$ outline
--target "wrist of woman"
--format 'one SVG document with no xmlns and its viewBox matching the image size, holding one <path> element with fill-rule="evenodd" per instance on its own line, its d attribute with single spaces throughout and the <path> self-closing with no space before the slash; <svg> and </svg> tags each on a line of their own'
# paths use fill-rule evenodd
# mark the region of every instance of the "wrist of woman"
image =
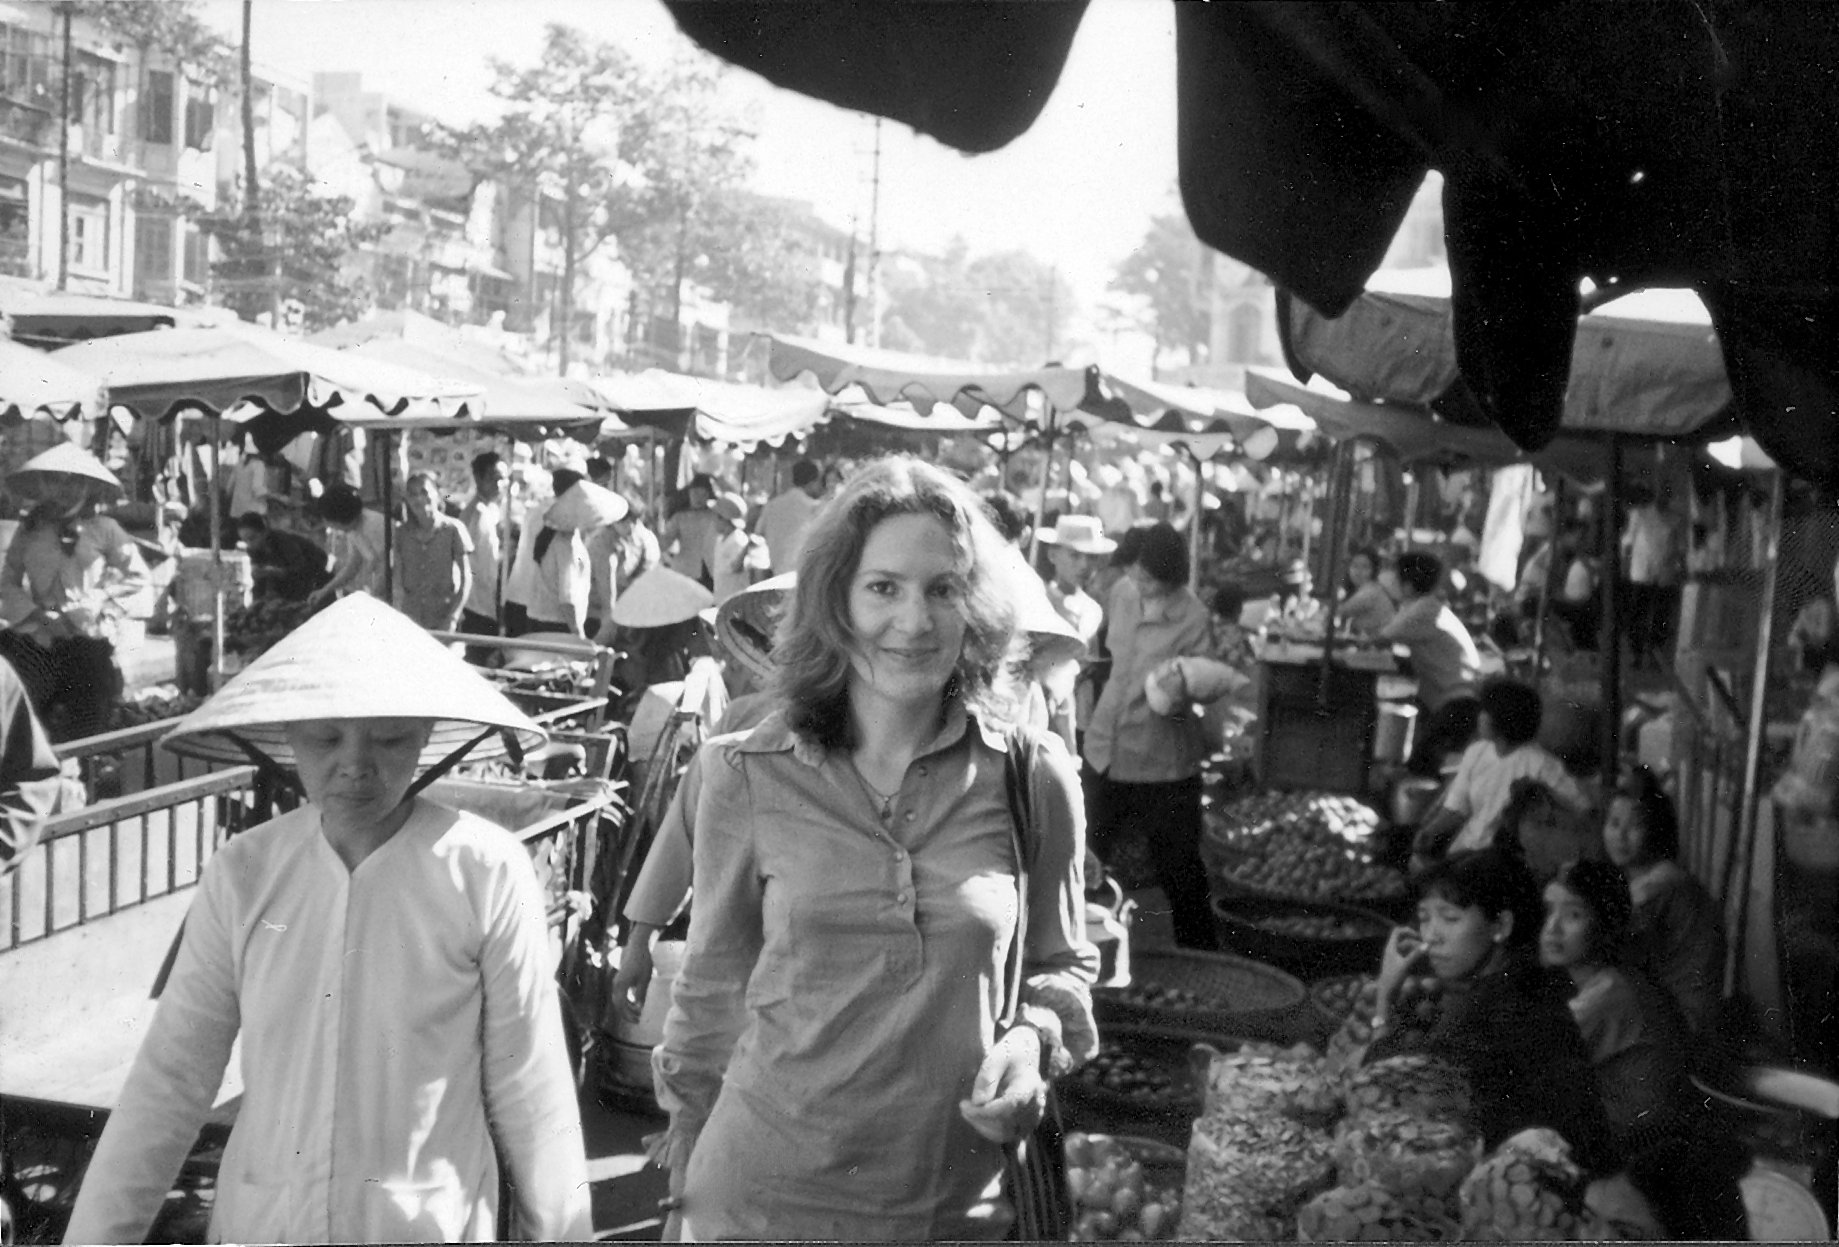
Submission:
<svg viewBox="0 0 1839 1247">
<path fill-rule="evenodd" d="M 1052 1049 L 1050 1040 L 1044 1028 L 1037 1023 L 1026 1019 L 1018 1021 L 1003 1034 L 1003 1042 L 1009 1042 L 1011 1037 L 1024 1032 L 1032 1036 L 1036 1058 L 1036 1068 L 1044 1080 L 1048 1077 L 1051 1064 Z"/>
</svg>

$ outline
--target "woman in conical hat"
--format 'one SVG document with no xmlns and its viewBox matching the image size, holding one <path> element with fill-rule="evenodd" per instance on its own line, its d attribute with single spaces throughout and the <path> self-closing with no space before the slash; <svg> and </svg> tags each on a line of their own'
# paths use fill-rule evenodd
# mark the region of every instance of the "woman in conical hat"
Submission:
<svg viewBox="0 0 1839 1247">
<path fill-rule="evenodd" d="M 366 595 L 353 595 L 304 624 L 178 725 L 168 737 L 193 752 L 232 751 L 268 759 L 297 772 L 308 804 L 227 841 L 206 865 L 158 1011 L 86 1175 L 67 1234 L 72 1242 L 141 1242 L 216 1095 L 235 1039 L 242 1038 L 243 1103 L 220 1168 L 211 1234 L 219 1242 L 483 1241 L 496 1237 L 501 1161 L 508 1166 L 520 1234 L 539 1239 L 584 1240 L 591 1231 L 580 1119 L 564 1043 L 541 889 L 524 846 L 506 830 L 415 796 L 417 774 L 472 746 L 543 737 L 537 726 L 411 620 Z"/>
</svg>

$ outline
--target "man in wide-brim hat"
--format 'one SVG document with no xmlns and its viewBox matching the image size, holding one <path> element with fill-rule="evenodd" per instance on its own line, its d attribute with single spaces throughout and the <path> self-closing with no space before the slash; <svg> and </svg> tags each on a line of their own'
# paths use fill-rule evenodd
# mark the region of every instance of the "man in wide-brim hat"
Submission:
<svg viewBox="0 0 1839 1247">
<path fill-rule="evenodd" d="M 465 747 L 542 739 L 541 728 L 411 620 L 367 595 L 352 595 L 305 623 L 174 728 L 167 740 L 194 752 L 234 751 L 296 772 L 308 803 L 226 842 L 207 863 L 154 1021 L 91 1162 L 67 1233 L 73 1242 L 141 1242 L 213 1101 L 239 1033 L 246 1096 L 222 1161 L 210 1233 L 217 1240 L 251 1242 L 488 1241 L 496 1236 L 502 1160 L 523 1235 L 573 1241 L 591 1235 L 584 1150 L 549 949 L 545 900 L 526 850 L 507 830 L 416 796 L 418 771 L 443 769 Z"/>
<path fill-rule="evenodd" d="M 1086 515 L 1062 515 L 1052 529 L 1044 530 L 1038 538 L 1048 550 L 1054 573 L 1045 589 L 1055 611 L 1071 625 L 1086 654 L 1095 656 L 1098 636 L 1105 620 L 1105 607 L 1088 592 L 1095 572 L 1117 550 L 1118 542 L 1106 536 L 1099 518 Z M 1078 673 L 1081 678 L 1075 695 L 1077 727 L 1084 728 L 1096 695 L 1087 679 L 1089 669 L 1083 664 Z"/>
</svg>

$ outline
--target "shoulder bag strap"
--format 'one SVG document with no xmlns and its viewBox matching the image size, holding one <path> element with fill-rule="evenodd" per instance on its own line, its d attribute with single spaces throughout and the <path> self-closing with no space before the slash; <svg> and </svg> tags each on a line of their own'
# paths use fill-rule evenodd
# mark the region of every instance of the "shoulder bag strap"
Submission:
<svg viewBox="0 0 1839 1247">
<path fill-rule="evenodd" d="M 1013 1026 L 1019 1013 L 1021 991 L 1024 975 L 1030 873 L 1035 862 L 1038 832 L 1033 820 L 1031 784 L 1033 757 L 1032 744 L 1020 730 L 1012 730 L 1006 735 L 1007 747 L 1004 763 L 1005 789 L 1011 817 L 1013 843 L 1016 861 L 1017 903 L 1016 929 L 1010 953 L 1002 1025 Z"/>
</svg>

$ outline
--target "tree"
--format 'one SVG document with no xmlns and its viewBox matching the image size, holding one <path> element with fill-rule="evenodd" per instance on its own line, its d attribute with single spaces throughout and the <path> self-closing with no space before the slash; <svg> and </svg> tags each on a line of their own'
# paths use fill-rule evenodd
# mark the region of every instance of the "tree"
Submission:
<svg viewBox="0 0 1839 1247">
<path fill-rule="evenodd" d="M 1154 339 L 1157 359 L 1168 350 L 1184 351 L 1190 363 L 1201 362 L 1207 353 L 1211 335 L 1211 292 L 1213 252 L 1200 242 L 1183 214 L 1165 214 L 1154 217 L 1142 243 L 1116 269 L 1110 288 L 1139 300 L 1142 310 L 1142 326 Z"/>
<path fill-rule="evenodd" d="M 790 257 L 769 258 L 759 251 L 760 244 L 784 240 L 783 223 L 738 192 L 753 171 L 747 148 L 754 135 L 744 122 L 724 109 L 718 98 L 722 69 L 706 57 L 679 57 L 650 80 L 644 130 L 634 147 L 635 171 L 631 193 L 617 193 L 608 204 L 621 255 L 640 293 L 674 325 L 680 325 L 685 288 L 693 282 L 730 301 L 749 302 L 753 280 L 767 275 Z"/>
<path fill-rule="evenodd" d="M 225 89 L 235 80 L 234 55 L 227 40 L 203 20 L 197 0 L 76 0 L 74 12 L 95 22 L 101 30 L 144 51 L 161 51 L 197 79 Z"/>
<path fill-rule="evenodd" d="M 884 347 L 975 361 L 997 367 L 1036 367 L 1047 361 L 1065 345 L 1064 329 L 1072 304 L 1071 292 L 1055 270 L 1026 252 L 1014 251 L 972 258 L 963 239 L 954 239 L 943 256 L 922 258 L 913 263 L 884 267 L 888 306 L 882 322 L 881 342 Z"/>
<path fill-rule="evenodd" d="M 214 288 L 224 303 L 248 321 L 294 300 L 304 311 L 302 328 L 311 331 L 360 318 L 374 303 L 368 282 L 345 275 L 346 262 L 359 248 L 380 238 L 389 226 L 383 223 L 360 223 L 351 217 L 354 204 L 349 197 L 316 193 L 305 174 L 285 163 L 271 166 L 256 198 L 255 212 L 239 211 L 205 219 L 202 226 L 217 239 L 223 258 L 213 265 Z"/>
<path fill-rule="evenodd" d="M 801 206 L 732 189 L 703 205 L 703 230 L 718 244 L 697 255 L 693 268 L 697 280 L 715 300 L 729 304 L 740 324 L 794 332 L 811 330 L 819 310 L 821 257 L 815 255 L 797 220 Z"/>
<path fill-rule="evenodd" d="M 652 129 L 646 86 L 635 63 L 623 51 L 566 26 L 549 24 L 539 64 L 525 70 L 494 58 L 491 94 L 504 106 L 498 120 L 461 129 L 437 125 L 426 137 L 432 147 L 458 158 L 482 177 L 503 179 L 513 190 L 537 200 L 539 215 L 553 221 L 561 239 L 563 266 L 560 294 L 559 371 L 567 372 L 578 267 L 610 237 L 641 149 Z"/>
</svg>

